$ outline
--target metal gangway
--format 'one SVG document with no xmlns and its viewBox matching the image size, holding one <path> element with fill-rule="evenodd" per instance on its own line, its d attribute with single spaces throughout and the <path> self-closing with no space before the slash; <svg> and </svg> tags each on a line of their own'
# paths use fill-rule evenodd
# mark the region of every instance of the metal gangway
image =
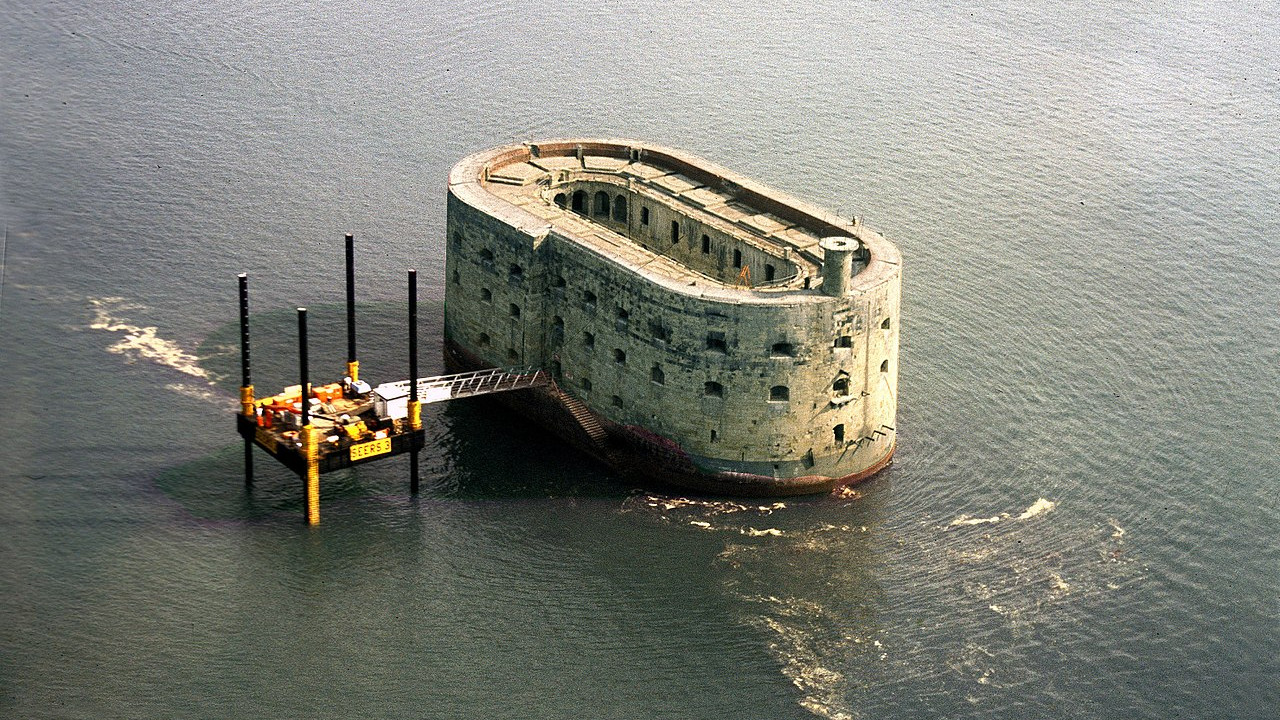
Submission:
<svg viewBox="0 0 1280 720">
<path fill-rule="evenodd" d="M 419 401 L 424 404 L 550 385 L 552 376 L 545 370 L 529 367 L 519 368 L 494 368 L 447 375 L 420 378 L 416 381 Z M 380 384 L 373 390 L 384 397 L 402 396 L 409 394 L 410 380 Z"/>
</svg>

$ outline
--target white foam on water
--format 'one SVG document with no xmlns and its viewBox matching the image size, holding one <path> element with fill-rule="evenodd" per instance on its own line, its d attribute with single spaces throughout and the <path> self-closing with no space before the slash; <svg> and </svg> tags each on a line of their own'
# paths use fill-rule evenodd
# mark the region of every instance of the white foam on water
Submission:
<svg viewBox="0 0 1280 720">
<path fill-rule="evenodd" d="M 107 348 L 108 352 L 125 356 L 131 360 L 146 360 L 173 369 L 190 376 L 212 383 L 206 370 L 199 366 L 197 357 L 185 351 L 176 342 L 159 337 L 157 326 L 144 327 L 133 324 L 122 318 L 113 315 L 119 311 L 138 306 L 128 306 L 122 297 L 89 298 L 90 305 L 94 308 L 95 318 L 88 328 L 113 333 L 124 333 L 124 337 Z"/>
<path fill-rule="evenodd" d="M 750 537 L 773 536 L 782 536 L 785 534 L 782 530 L 775 528 L 770 528 L 759 530 L 749 527 L 742 530 L 742 533 Z"/>
<path fill-rule="evenodd" d="M 1003 518 L 1000 516 L 993 516 L 989 518 L 973 518 L 968 515 L 961 515 L 953 520 L 943 529 L 945 530 L 953 527 L 995 523 L 1000 522 Z"/>
<path fill-rule="evenodd" d="M 225 406 L 228 411 L 234 411 L 238 407 L 225 395 L 214 391 L 207 387 L 202 387 L 186 383 L 170 383 L 165 385 L 166 389 L 184 396 L 221 406 Z"/>
<path fill-rule="evenodd" d="M 1039 499 L 1016 518 L 1022 520 L 1028 519 L 1051 511 L 1055 509 L 1057 503 L 1040 497 Z"/>
</svg>

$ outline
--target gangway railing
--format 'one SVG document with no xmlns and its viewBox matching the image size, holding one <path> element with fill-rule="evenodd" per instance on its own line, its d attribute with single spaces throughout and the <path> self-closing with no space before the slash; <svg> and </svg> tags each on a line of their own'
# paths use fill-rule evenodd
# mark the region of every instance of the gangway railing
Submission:
<svg viewBox="0 0 1280 720">
<path fill-rule="evenodd" d="M 551 376 L 546 370 L 527 367 L 523 368 L 494 368 L 447 375 L 419 378 L 417 382 L 418 395 L 421 403 L 425 404 L 463 398 L 551 385 Z M 410 386 L 409 380 L 380 384 L 374 390 L 382 395 L 407 394 Z"/>
</svg>

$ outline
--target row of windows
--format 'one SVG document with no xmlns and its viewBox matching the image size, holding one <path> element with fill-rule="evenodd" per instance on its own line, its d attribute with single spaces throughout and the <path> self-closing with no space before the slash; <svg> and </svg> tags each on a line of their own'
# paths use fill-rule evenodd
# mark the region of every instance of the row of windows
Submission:
<svg viewBox="0 0 1280 720">
<path fill-rule="evenodd" d="M 713 331 L 707 334 L 705 341 L 705 350 L 726 354 L 728 349 L 724 333 Z M 672 337 L 671 329 L 656 321 L 649 321 L 649 331 L 653 339 L 668 344 Z M 795 346 L 787 341 L 772 344 L 769 351 L 770 357 L 795 357 Z M 629 322 L 630 312 L 620 307 L 617 310 L 615 326 L 620 330 L 625 330 Z M 842 335 L 835 339 L 833 346 L 837 348 L 852 348 L 852 336 Z M 589 332 L 584 332 L 583 343 L 587 348 L 594 348 L 595 336 Z M 559 316 L 553 316 L 553 323 L 555 330 L 562 335 L 564 328 L 564 320 Z M 491 289 L 481 287 L 481 301 L 491 303 L 493 298 Z M 510 316 L 517 319 L 521 316 L 520 306 L 512 302 L 509 307 Z M 584 303 L 594 307 L 596 296 L 589 291 L 584 291 Z M 891 319 L 887 318 L 881 322 L 881 329 L 888 330 L 891 326 Z M 453 275 L 454 284 L 459 283 L 459 276 L 456 270 Z"/>
<path fill-rule="evenodd" d="M 626 195 L 619 194 L 611 199 L 609 193 L 602 190 L 594 193 L 594 201 L 591 205 L 591 215 L 621 223 L 626 223 L 628 215 Z M 588 215 L 588 193 L 583 190 L 578 190 L 568 196 L 564 193 L 555 194 L 554 200 L 555 204 L 563 209 L 567 207 L 580 214 Z M 647 218 L 647 207 L 643 216 Z"/>
</svg>

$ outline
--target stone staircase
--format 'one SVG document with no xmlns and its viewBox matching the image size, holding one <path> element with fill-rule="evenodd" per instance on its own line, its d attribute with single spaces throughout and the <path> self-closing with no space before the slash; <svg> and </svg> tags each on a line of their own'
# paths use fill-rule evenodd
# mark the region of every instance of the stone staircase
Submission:
<svg viewBox="0 0 1280 720">
<path fill-rule="evenodd" d="M 556 394 L 562 403 L 589 438 L 593 447 L 601 456 L 612 464 L 616 465 L 620 464 L 620 459 L 611 448 L 608 434 L 590 410 L 581 401 L 555 386 Z"/>
</svg>

